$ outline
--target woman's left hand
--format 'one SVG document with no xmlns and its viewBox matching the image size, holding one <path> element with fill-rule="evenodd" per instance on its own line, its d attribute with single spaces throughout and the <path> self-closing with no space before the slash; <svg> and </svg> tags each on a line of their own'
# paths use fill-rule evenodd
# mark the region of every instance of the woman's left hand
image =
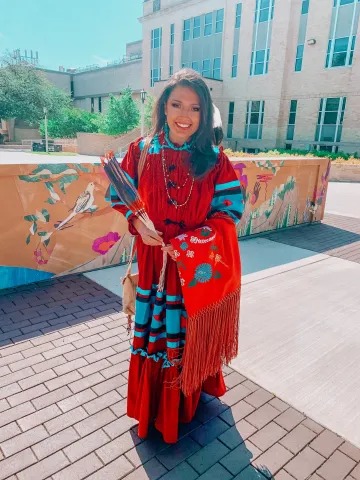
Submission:
<svg viewBox="0 0 360 480">
<path fill-rule="evenodd" d="M 175 261 L 176 259 L 174 252 L 174 249 L 172 245 L 170 244 L 163 247 L 162 246 L 162 250 L 168 253 L 171 258 Z"/>
</svg>

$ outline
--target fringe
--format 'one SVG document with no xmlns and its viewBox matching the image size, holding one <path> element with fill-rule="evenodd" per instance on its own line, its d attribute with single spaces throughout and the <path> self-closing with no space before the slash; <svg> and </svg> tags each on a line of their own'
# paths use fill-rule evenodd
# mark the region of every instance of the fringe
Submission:
<svg viewBox="0 0 360 480">
<path fill-rule="evenodd" d="M 158 285 L 158 292 L 163 292 L 165 283 L 165 276 L 167 264 L 167 260 L 168 254 L 164 250 L 163 255 L 163 262 Z"/>
<path fill-rule="evenodd" d="M 239 328 L 240 300 L 240 288 L 226 296 L 220 301 L 207 307 L 188 319 L 187 323 L 186 338 L 185 346 L 181 363 L 182 369 L 177 381 L 185 396 L 189 396 L 200 387 L 203 382 L 210 376 L 215 376 L 223 366 L 223 364 L 227 364 L 237 356 L 238 350 Z"/>
</svg>

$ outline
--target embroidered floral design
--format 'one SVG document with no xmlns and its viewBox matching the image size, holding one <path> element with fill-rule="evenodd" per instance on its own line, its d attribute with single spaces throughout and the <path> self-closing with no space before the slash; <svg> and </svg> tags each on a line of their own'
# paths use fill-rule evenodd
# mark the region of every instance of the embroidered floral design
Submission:
<svg viewBox="0 0 360 480">
<path fill-rule="evenodd" d="M 176 250 L 174 250 L 174 254 L 175 258 L 178 258 L 180 255 L 180 253 Z"/>
<path fill-rule="evenodd" d="M 181 249 L 185 251 L 188 247 L 188 244 L 186 242 L 182 242 L 180 246 Z"/>
<path fill-rule="evenodd" d="M 225 206 L 228 206 L 226 207 L 233 205 L 233 201 L 232 203 L 231 201 L 227 199 L 222 202 Z"/>
<path fill-rule="evenodd" d="M 194 251 L 190 250 L 188 250 L 186 254 L 186 256 L 190 258 L 194 258 Z"/>
<path fill-rule="evenodd" d="M 212 267 L 209 263 L 204 263 L 197 266 L 195 272 L 195 279 L 200 283 L 207 283 L 212 277 Z"/>
<path fill-rule="evenodd" d="M 182 288 L 185 284 L 185 281 L 182 277 L 180 280 L 180 281 Z"/>
<path fill-rule="evenodd" d="M 177 238 L 177 239 L 181 241 L 185 240 L 188 236 L 187 234 L 181 234 L 175 238 Z"/>
<path fill-rule="evenodd" d="M 207 237 L 211 234 L 212 230 L 211 229 L 207 227 L 203 227 L 201 230 L 201 236 L 206 237 Z"/>
<path fill-rule="evenodd" d="M 217 254 L 215 257 L 215 264 L 219 263 L 220 262 L 222 258 L 221 255 Z"/>
</svg>

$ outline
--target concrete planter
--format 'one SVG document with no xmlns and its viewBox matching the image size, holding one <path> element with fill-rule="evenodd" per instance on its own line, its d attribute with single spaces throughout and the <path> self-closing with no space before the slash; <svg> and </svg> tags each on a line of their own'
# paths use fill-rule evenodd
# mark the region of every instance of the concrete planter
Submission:
<svg viewBox="0 0 360 480">
<path fill-rule="evenodd" d="M 330 176 L 329 180 L 336 182 L 360 182 L 360 164 L 335 164 L 333 163 L 331 167 Z"/>
</svg>

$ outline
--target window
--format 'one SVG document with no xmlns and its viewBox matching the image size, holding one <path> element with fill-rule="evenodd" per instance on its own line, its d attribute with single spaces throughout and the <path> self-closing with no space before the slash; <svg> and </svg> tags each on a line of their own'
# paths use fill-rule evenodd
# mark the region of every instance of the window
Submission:
<svg viewBox="0 0 360 480">
<path fill-rule="evenodd" d="M 161 7 L 161 5 L 160 0 L 154 0 L 153 5 L 153 13 L 155 13 L 159 11 Z"/>
<path fill-rule="evenodd" d="M 193 22 L 193 38 L 195 39 L 200 37 L 200 30 L 201 20 L 200 16 L 196 16 L 198 17 L 194 17 Z"/>
<path fill-rule="evenodd" d="M 288 123 L 287 134 L 286 139 L 292 141 L 294 138 L 295 122 L 296 118 L 297 106 L 297 100 L 291 100 L 290 106 L 290 110 Z"/>
<path fill-rule="evenodd" d="M 352 65 L 356 39 L 357 30 L 359 21 L 360 6 L 359 1 L 349 0 L 334 0 L 333 6 L 332 19 L 329 37 L 325 66 L 326 68 L 347 67 Z"/>
<path fill-rule="evenodd" d="M 354 3 L 354 0 L 340 0 L 339 3 L 340 7 L 341 6 Z M 335 8 L 338 0 L 334 0 L 334 6 Z"/>
<path fill-rule="evenodd" d="M 221 58 L 215 58 L 213 62 L 213 78 L 219 80 L 220 80 L 221 74 Z"/>
<path fill-rule="evenodd" d="M 317 126 L 316 128 L 315 141 L 322 142 L 341 142 L 342 126 L 345 112 L 346 102 L 346 97 L 339 97 L 337 98 L 322 98 L 320 102 L 319 112 Z"/>
<path fill-rule="evenodd" d="M 71 76 L 70 86 L 71 98 L 74 98 L 75 91 L 74 90 L 74 81 L 72 77 Z"/>
<path fill-rule="evenodd" d="M 234 117 L 234 102 L 229 102 L 228 124 L 227 131 L 227 138 L 232 138 L 233 129 Z"/>
<path fill-rule="evenodd" d="M 275 0 L 257 0 L 256 3 L 255 18 L 255 22 L 253 34 L 253 49 L 251 58 L 250 73 L 251 76 L 256 75 L 263 75 L 268 73 L 268 65 L 270 54 L 271 31 L 272 27 L 272 21 L 274 10 L 274 4 Z M 260 25 L 266 22 L 266 25 Z"/>
<path fill-rule="evenodd" d="M 191 23 L 190 19 L 188 19 L 184 21 L 183 30 L 183 41 L 187 41 L 190 40 L 190 31 Z"/>
<path fill-rule="evenodd" d="M 203 59 L 202 70 L 202 76 L 205 77 L 210 78 L 211 71 L 210 70 L 210 60 L 208 59 L 204 60 Z"/>
<path fill-rule="evenodd" d="M 296 51 L 295 66 L 295 72 L 298 72 L 302 70 L 303 59 L 304 53 L 304 46 L 306 39 L 306 35 L 308 15 L 309 5 L 309 0 L 303 0 L 302 4 L 300 21 L 298 37 L 298 42 Z"/>
<path fill-rule="evenodd" d="M 232 72 L 231 76 L 232 78 L 236 78 L 237 74 L 238 58 L 238 54 L 234 54 L 232 58 Z"/>
<path fill-rule="evenodd" d="M 190 64 L 187 62 L 183 63 L 182 64 L 182 68 L 190 68 Z"/>
<path fill-rule="evenodd" d="M 285 144 L 285 149 L 287 150 L 291 150 L 292 148 L 292 144 L 287 144 L 289 143 Z"/>
<path fill-rule="evenodd" d="M 302 66 L 304 49 L 304 45 L 298 45 L 296 53 L 295 67 L 295 71 L 297 72 L 302 70 Z"/>
<path fill-rule="evenodd" d="M 102 98 L 100 97 L 98 97 L 98 110 L 101 114 L 102 110 Z"/>
<path fill-rule="evenodd" d="M 157 28 L 157 29 L 152 30 L 152 35 L 151 48 L 153 49 L 157 49 L 161 47 L 161 28 Z"/>
<path fill-rule="evenodd" d="M 208 36 L 212 35 L 212 30 L 213 14 L 211 13 L 209 13 L 205 15 L 205 23 L 204 32 L 204 36 Z"/>
<path fill-rule="evenodd" d="M 242 150 L 246 153 L 253 154 L 257 154 L 259 153 L 259 149 L 253 148 L 245 148 Z"/>
<path fill-rule="evenodd" d="M 255 52 L 252 53 L 251 70 L 250 74 L 253 75 L 262 75 L 268 73 L 268 66 L 270 50 L 268 48 L 267 52 L 264 50 L 259 50 Z"/>
<path fill-rule="evenodd" d="M 161 57 L 162 35 L 162 28 L 156 28 L 151 31 L 151 47 L 150 70 L 150 86 L 153 87 L 155 82 L 160 80 L 161 76 Z"/>
<path fill-rule="evenodd" d="M 174 51 L 175 31 L 175 24 L 171 24 L 170 27 L 170 46 L 169 65 L 169 75 L 170 77 L 173 75 L 174 71 L 173 63 L 174 59 Z"/>
<path fill-rule="evenodd" d="M 197 61 L 193 62 L 192 63 L 192 69 L 200 73 L 200 69 L 199 62 Z"/>
<path fill-rule="evenodd" d="M 242 4 L 240 3 L 239 2 L 236 6 L 236 13 L 235 24 L 235 28 L 240 28 L 241 20 L 242 8 Z"/>
<path fill-rule="evenodd" d="M 161 79 L 161 69 L 159 68 L 153 68 L 151 71 L 151 87 L 153 87 L 155 83 Z"/>
<path fill-rule="evenodd" d="M 274 8 L 274 1 L 272 0 L 257 0 L 256 4 L 255 23 L 258 23 L 267 22 L 273 18 Z"/>
<path fill-rule="evenodd" d="M 221 10 L 217 10 L 216 15 L 216 20 L 215 33 L 219 33 L 223 32 L 224 14 L 224 9 L 219 9 Z"/>
<path fill-rule="evenodd" d="M 301 13 L 302 15 L 307 14 L 308 14 L 309 8 L 309 0 L 303 0 L 302 5 Z"/>
<path fill-rule="evenodd" d="M 94 113 L 94 97 L 91 97 L 91 113 Z"/>
<path fill-rule="evenodd" d="M 247 104 L 246 122 L 245 129 L 245 139 L 262 139 L 262 130 L 263 126 L 264 114 L 265 101 L 248 101 Z"/>
<path fill-rule="evenodd" d="M 326 64 L 326 68 L 329 68 L 330 60 L 330 56 L 332 52 L 332 58 L 331 67 L 336 67 L 352 65 L 356 38 L 355 34 L 352 38 L 350 53 L 349 50 L 349 37 L 337 38 L 334 42 L 333 52 L 332 47 L 333 41 L 329 40 L 327 53 Z"/>
</svg>

